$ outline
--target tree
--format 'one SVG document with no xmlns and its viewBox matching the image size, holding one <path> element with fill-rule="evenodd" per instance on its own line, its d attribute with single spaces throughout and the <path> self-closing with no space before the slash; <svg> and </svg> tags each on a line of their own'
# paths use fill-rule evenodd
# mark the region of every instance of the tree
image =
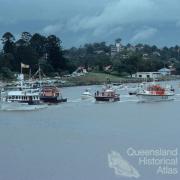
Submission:
<svg viewBox="0 0 180 180">
<path fill-rule="evenodd" d="M 122 39 L 121 38 L 117 38 L 115 41 L 115 43 L 121 43 Z"/>
<path fill-rule="evenodd" d="M 31 37 L 30 42 L 31 47 L 35 50 L 39 57 L 40 59 L 46 52 L 47 41 L 46 37 L 41 35 L 37 33 L 36 33 Z"/>
<path fill-rule="evenodd" d="M 13 55 L 14 51 L 14 44 L 15 38 L 10 32 L 6 32 L 2 37 L 1 41 L 2 39 L 3 49 L 4 53 L 12 53 Z"/>
<path fill-rule="evenodd" d="M 53 67 L 55 71 L 60 72 L 61 70 L 65 70 L 66 68 L 65 58 L 64 58 L 62 49 L 61 44 L 61 40 L 57 37 L 55 35 L 51 35 L 47 37 L 47 47 L 48 61 L 52 66 Z"/>
<path fill-rule="evenodd" d="M 21 39 L 26 43 L 24 44 L 29 45 L 32 35 L 28 32 L 23 32 L 21 36 Z"/>
<path fill-rule="evenodd" d="M 11 42 L 14 42 L 15 38 L 14 37 L 10 32 L 6 32 L 2 37 L 2 42 L 4 45 L 7 41 Z"/>
<path fill-rule="evenodd" d="M 39 58 L 35 50 L 30 46 L 19 46 L 18 48 L 17 46 L 16 55 L 17 62 L 16 65 L 17 65 L 16 68 L 18 71 L 20 68 L 20 64 L 22 61 L 22 63 L 30 65 L 32 71 L 36 71 L 38 67 L 38 60 Z"/>
<path fill-rule="evenodd" d="M 15 50 L 15 42 L 14 44 L 15 39 L 13 35 L 9 32 L 6 32 L 2 37 L 3 50 L 3 61 L 6 67 L 11 68 L 9 69 L 13 70 L 15 66 L 15 56 L 14 58 Z"/>
</svg>

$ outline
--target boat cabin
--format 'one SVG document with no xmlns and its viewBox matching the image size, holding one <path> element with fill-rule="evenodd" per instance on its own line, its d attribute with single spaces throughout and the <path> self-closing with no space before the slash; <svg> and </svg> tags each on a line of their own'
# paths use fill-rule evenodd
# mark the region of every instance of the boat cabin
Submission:
<svg viewBox="0 0 180 180">
<path fill-rule="evenodd" d="M 48 87 L 43 87 L 41 92 L 41 96 L 50 97 L 58 97 L 59 96 L 59 92 L 57 88 L 58 87 L 50 86 L 46 86 Z"/>
</svg>

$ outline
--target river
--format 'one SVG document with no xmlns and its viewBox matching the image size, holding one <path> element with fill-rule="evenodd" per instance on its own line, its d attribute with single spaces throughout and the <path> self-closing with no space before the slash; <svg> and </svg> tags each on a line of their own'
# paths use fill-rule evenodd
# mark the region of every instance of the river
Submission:
<svg viewBox="0 0 180 180">
<path fill-rule="evenodd" d="M 129 148 L 136 150 L 143 149 L 143 150 L 158 149 L 180 149 L 179 139 L 180 135 L 180 94 L 179 87 L 180 82 L 177 81 L 172 83 L 176 89 L 176 97 L 175 101 L 151 103 L 138 103 L 135 96 L 129 96 L 126 91 L 120 91 L 121 95 L 121 101 L 113 103 L 95 103 L 94 100 L 82 101 L 79 97 L 86 87 L 71 87 L 62 89 L 64 97 L 68 97 L 68 102 L 62 104 L 49 106 L 48 108 L 37 111 L 6 112 L 1 110 L 0 115 L 0 180 L 112 180 L 134 178 L 138 178 L 144 180 L 178 180 L 180 177 L 179 173 L 171 174 L 168 170 L 164 170 L 164 173 L 157 173 L 158 166 L 154 165 L 150 166 L 142 165 L 138 164 L 138 157 L 133 156 L 129 156 L 127 152 Z M 90 86 L 93 93 L 100 86 Z M 177 164 L 169 168 L 179 168 Z"/>
</svg>

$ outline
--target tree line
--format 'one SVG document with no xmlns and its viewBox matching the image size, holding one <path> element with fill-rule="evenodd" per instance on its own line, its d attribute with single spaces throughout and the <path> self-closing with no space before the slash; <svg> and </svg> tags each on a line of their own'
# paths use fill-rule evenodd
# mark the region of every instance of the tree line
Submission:
<svg viewBox="0 0 180 180">
<path fill-rule="evenodd" d="M 118 48 L 113 44 L 106 44 L 106 42 L 95 43 L 91 43 L 78 47 L 74 47 L 67 49 L 63 49 L 61 39 L 54 35 L 45 36 L 38 33 L 32 34 L 28 32 L 23 32 L 20 38 L 16 39 L 12 33 L 7 32 L 3 34 L 1 39 L 3 47 L 0 53 L 0 78 L 12 78 L 15 72 L 20 72 L 20 63 L 28 64 L 30 66 L 32 73 L 36 71 L 40 65 L 46 75 L 49 76 L 61 75 L 71 73 L 80 66 L 83 66 L 90 71 L 102 72 L 109 73 L 121 76 L 131 75 L 138 71 L 156 71 L 163 67 L 176 69 L 175 73 L 180 75 L 180 47 L 177 45 L 173 47 L 169 47 L 159 48 L 156 45 L 152 46 L 144 44 L 138 44 L 134 46 L 130 44 L 125 45 L 121 45 L 121 48 L 114 53 L 112 50 Z M 117 43 L 122 43 L 120 38 L 115 41 Z M 107 70 L 106 67 L 111 67 Z"/>
<path fill-rule="evenodd" d="M 75 66 L 79 66 L 83 64 L 86 67 L 90 67 L 99 72 L 99 71 L 118 75 L 122 76 L 131 75 L 137 72 L 142 72 L 157 71 L 162 68 L 169 68 L 173 69 L 175 74 L 180 74 L 180 46 L 177 45 L 173 47 L 167 47 L 159 48 L 153 44 L 152 46 L 145 44 L 138 44 L 134 46 L 130 44 L 125 45 L 121 45 L 120 50 L 112 54 L 112 49 L 117 47 L 113 44 L 107 45 L 105 41 L 100 43 L 96 43 L 86 44 L 78 48 L 75 47 L 69 48 L 65 54 L 67 59 Z M 110 71 L 105 70 L 105 66 L 111 66 Z M 114 42 L 121 42 L 120 38 Z"/>
<path fill-rule="evenodd" d="M 2 37 L 1 39 L 3 47 L 1 52 L 0 55 L 0 74 L 1 78 L 10 78 L 13 74 L 15 72 L 19 72 L 20 70 L 20 65 L 21 63 L 28 64 L 30 67 L 32 72 L 35 72 L 38 68 L 39 64 L 40 64 L 46 74 L 52 74 L 55 72 L 59 73 L 67 69 L 66 61 L 63 54 L 63 50 L 62 48 L 61 41 L 57 36 L 53 35 L 47 36 L 47 37 L 40 34 L 36 33 L 32 35 L 28 32 L 23 32 L 18 40 L 16 40 L 13 34 L 9 32 L 6 32 Z"/>
</svg>

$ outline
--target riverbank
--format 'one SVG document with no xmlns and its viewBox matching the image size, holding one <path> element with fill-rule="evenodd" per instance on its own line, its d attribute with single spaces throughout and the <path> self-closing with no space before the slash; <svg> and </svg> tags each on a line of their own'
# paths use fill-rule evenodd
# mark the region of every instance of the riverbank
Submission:
<svg viewBox="0 0 180 180">
<path fill-rule="evenodd" d="M 86 74 L 81 76 L 71 77 L 64 77 L 56 79 L 57 78 L 48 78 L 47 82 L 52 81 L 56 86 L 61 87 L 66 87 L 77 86 L 96 85 L 101 85 L 105 83 L 140 83 L 148 81 L 149 82 L 153 81 L 153 79 L 134 78 L 130 77 L 122 77 L 108 74 L 104 73 L 98 73 L 90 72 Z M 165 76 L 158 79 L 155 80 L 157 81 L 169 81 L 180 80 L 180 75 L 174 75 L 170 76 Z M 11 84 L 15 82 L 13 81 L 0 81 L 0 87 L 3 87 L 9 84 Z"/>
<path fill-rule="evenodd" d="M 0 82 L 0 88 L 6 86 L 7 82 L 1 81 Z"/>
<path fill-rule="evenodd" d="M 107 82 L 108 83 L 141 83 L 146 81 L 150 82 L 154 80 L 152 79 L 135 78 L 127 77 L 121 77 L 108 74 L 102 73 L 87 73 L 87 74 L 83 76 L 73 77 L 63 78 L 63 82 L 64 81 L 66 82 L 60 85 L 66 87 L 71 86 L 75 86 L 92 85 L 99 85 L 103 84 Z M 155 80 L 158 81 L 167 81 L 176 80 L 180 80 L 180 75 L 175 75 L 177 76 L 171 76 L 163 77 Z"/>
</svg>

